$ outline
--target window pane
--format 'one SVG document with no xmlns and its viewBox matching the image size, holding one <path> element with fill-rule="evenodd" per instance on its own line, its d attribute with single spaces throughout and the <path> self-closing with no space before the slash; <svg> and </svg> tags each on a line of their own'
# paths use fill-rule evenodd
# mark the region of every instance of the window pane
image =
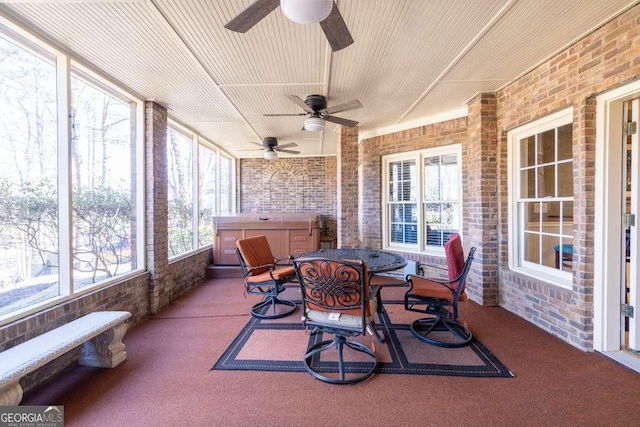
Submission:
<svg viewBox="0 0 640 427">
<path fill-rule="evenodd" d="M 526 169 L 521 171 L 521 198 L 536 198 L 535 185 L 535 176 L 536 168 L 532 169 Z"/>
<path fill-rule="evenodd" d="M 540 231 L 541 215 L 540 211 L 541 209 L 541 202 L 529 202 L 527 203 L 522 203 L 521 205 L 524 210 L 525 215 L 524 222 L 524 229 L 530 231 Z"/>
<path fill-rule="evenodd" d="M 440 171 L 441 175 L 440 177 L 441 193 L 442 200 L 459 200 L 459 185 L 458 183 L 460 174 L 458 164 L 458 157 L 455 155 L 448 155 L 446 156 L 442 156 L 442 163 Z"/>
<path fill-rule="evenodd" d="M 389 205 L 389 216 L 391 220 L 390 236 L 390 240 L 395 243 L 417 243 L 417 204 L 412 204 L 405 203 L 401 204 Z"/>
<path fill-rule="evenodd" d="M 417 206 L 414 204 L 405 204 L 404 207 L 404 222 L 413 224 L 417 223 Z"/>
<path fill-rule="evenodd" d="M 184 253 L 193 249 L 193 207 L 192 150 L 193 146 L 192 139 L 170 128 L 167 133 L 168 194 L 168 252 L 170 257 Z"/>
<path fill-rule="evenodd" d="M 558 128 L 558 152 L 557 161 L 572 159 L 572 124 L 568 124 Z"/>
<path fill-rule="evenodd" d="M 199 179 L 199 189 L 198 193 L 199 201 L 199 231 L 198 238 L 200 247 L 212 244 L 213 240 L 213 226 L 212 217 L 215 212 L 216 190 L 215 184 L 216 182 L 216 154 L 213 150 L 201 145 L 199 147 L 199 163 L 198 167 Z"/>
<path fill-rule="evenodd" d="M 542 265 L 553 268 L 556 268 L 556 249 L 559 249 L 560 239 L 558 236 L 548 235 L 541 235 L 542 242 L 543 254 L 541 262 Z"/>
<path fill-rule="evenodd" d="M 538 264 L 540 263 L 540 238 L 539 234 L 529 233 L 524 233 L 524 245 L 525 249 L 524 260 Z"/>
<path fill-rule="evenodd" d="M 555 138 L 555 128 L 542 133 L 538 135 L 538 165 L 546 163 L 554 162 L 556 157 L 555 148 L 556 139 Z"/>
<path fill-rule="evenodd" d="M 71 80 L 72 98 L 72 134 L 71 155 L 73 188 L 72 201 L 73 243 L 73 282 L 76 289 L 128 272 L 136 268 L 135 245 L 136 232 L 135 179 L 135 133 L 133 124 L 134 110 L 130 104 L 112 96 L 74 75 Z"/>
<path fill-rule="evenodd" d="M 536 136 L 531 136 L 520 141 L 520 166 L 523 168 L 532 166 L 536 165 L 535 137 Z"/>
<path fill-rule="evenodd" d="M 54 297 L 59 295 L 58 258 L 58 219 L 56 99 L 56 71 L 53 59 L 44 59 L 0 37 L 0 156 L 2 163 L 0 176 L 0 316 Z"/>
<path fill-rule="evenodd" d="M 555 164 L 544 166 L 545 167 L 538 168 L 538 196 L 536 196 L 540 198 L 547 197 L 556 197 L 555 188 Z"/>
<path fill-rule="evenodd" d="M 573 166 L 571 162 L 565 162 L 557 165 L 558 175 L 558 197 L 573 197 L 573 179 L 572 172 Z"/>
</svg>

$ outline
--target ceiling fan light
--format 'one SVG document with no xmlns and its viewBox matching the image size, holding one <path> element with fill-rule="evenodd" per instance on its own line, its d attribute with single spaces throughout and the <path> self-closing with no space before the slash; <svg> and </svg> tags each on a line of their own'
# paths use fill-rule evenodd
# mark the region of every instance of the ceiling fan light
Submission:
<svg viewBox="0 0 640 427">
<path fill-rule="evenodd" d="M 326 19 L 329 15 L 333 7 L 333 0 L 281 0 L 281 7 L 282 11 L 288 19 L 300 24 L 317 23 Z"/>
<path fill-rule="evenodd" d="M 325 128 L 325 121 L 322 119 L 318 117 L 308 117 L 304 122 L 304 127 L 307 131 L 316 132 L 323 131 Z"/>
<path fill-rule="evenodd" d="M 264 156 L 263 154 L 264 159 L 271 160 L 277 159 L 278 157 L 278 153 L 272 150 L 267 150 L 266 152 L 265 150 Z"/>
</svg>

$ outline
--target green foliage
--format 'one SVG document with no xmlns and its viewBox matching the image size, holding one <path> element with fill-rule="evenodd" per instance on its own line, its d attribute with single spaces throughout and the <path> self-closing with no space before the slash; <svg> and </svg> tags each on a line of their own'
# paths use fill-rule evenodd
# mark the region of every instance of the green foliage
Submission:
<svg viewBox="0 0 640 427">
<path fill-rule="evenodd" d="M 128 262 L 130 258 L 130 241 L 134 225 L 131 218 L 132 210 L 129 195 L 107 187 L 92 188 L 74 188 L 72 197 L 73 243 L 74 270 L 78 272 L 89 272 L 92 281 L 96 281 L 97 275 L 110 277 L 117 273 L 118 266 L 123 262 Z M 58 254 L 58 202 L 55 187 L 49 182 L 45 180 L 35 183 L 29 183 L 19 187 L 5 179 L 0 181 L 0 228 L 5 246 L 19 248 L 25 244 L 37 253 L 41 260 L 43 266 L 47 265 L 47 254 Z"/>
</svg>

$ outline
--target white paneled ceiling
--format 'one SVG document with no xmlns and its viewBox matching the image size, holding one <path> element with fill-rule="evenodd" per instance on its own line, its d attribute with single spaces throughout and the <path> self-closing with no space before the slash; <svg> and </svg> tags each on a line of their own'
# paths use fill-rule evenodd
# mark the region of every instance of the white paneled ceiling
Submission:
<svg viewBox="0 0 640 427">
<path fill-rule="evenodd" d="M 169 116 L 197 131 L 236 157 L 260 157 L 260 151 L 245 151 L 267 136 L 277 137 L 280 143 L 296 142 L 302 155 L 335 155 L 338 126 L 329 122 L 324 132 L 301 131 L 305 117 L 264 117 L 269 113 L 301 113 L 301 109 L 284 95 L 324 94 L 330 107 L 357 98 L 364 108 L 334 115 L 359 122 L 360 132 L 375 134 L 388 127 L 396 128 L 466 107 L 466 102 L 477 93 L 495 91 L 638 2 L 623 0 L 342 0 L 336 2 L 355 42 L 344 49 L 333 53 L 318 24 L 301 25 L 289 21 L 278 8 L 243 35 L 223 27 L 255 0 L 30 0 L 0 2 L 0 13 L 51 40 L 86 65 L 91 66 L 144 99 L 154 100 L 169 108 Z"/>
</svg>

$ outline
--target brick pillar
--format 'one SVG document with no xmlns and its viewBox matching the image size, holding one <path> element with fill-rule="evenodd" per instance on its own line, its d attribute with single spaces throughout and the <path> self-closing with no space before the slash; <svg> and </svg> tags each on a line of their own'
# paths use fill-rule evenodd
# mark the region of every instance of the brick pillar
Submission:
<svg viewBox="0 0 640 427">
<path fill-rule="evenodd" d="M 337 145 L 337 243 L 338 247 L 359 247 L 358 234 L 358 128 L 341 127 L 338 134 Z"/>
<path fill-rule="evenodd" d="M 465 248 L 476 247 L 477 249 L 467 285 L 468 293 L 471 299 L 483 305 L 499 305 L 498 263 L 499 259 L 498 222 L 499 203 L 497 173 L 497 100 L 495 94 L 478 94 L 468 105 L 468 161 L 466 167 L 466 175 L 474 178 L 467 180 L 464 199 L 467 209 Z"/>
<path fill-rule="evenodd" d="M 149 291 L 150 295 L 150 310 L 153 315 L 169 303 L 168 280 L 168 182 L 166 153 L 167 109 L 153 102 L 149 101 L 145 105 L 145 162 L 146 202 L 147 253 L 147 267 L 150 273 Z"/>
</svg>

